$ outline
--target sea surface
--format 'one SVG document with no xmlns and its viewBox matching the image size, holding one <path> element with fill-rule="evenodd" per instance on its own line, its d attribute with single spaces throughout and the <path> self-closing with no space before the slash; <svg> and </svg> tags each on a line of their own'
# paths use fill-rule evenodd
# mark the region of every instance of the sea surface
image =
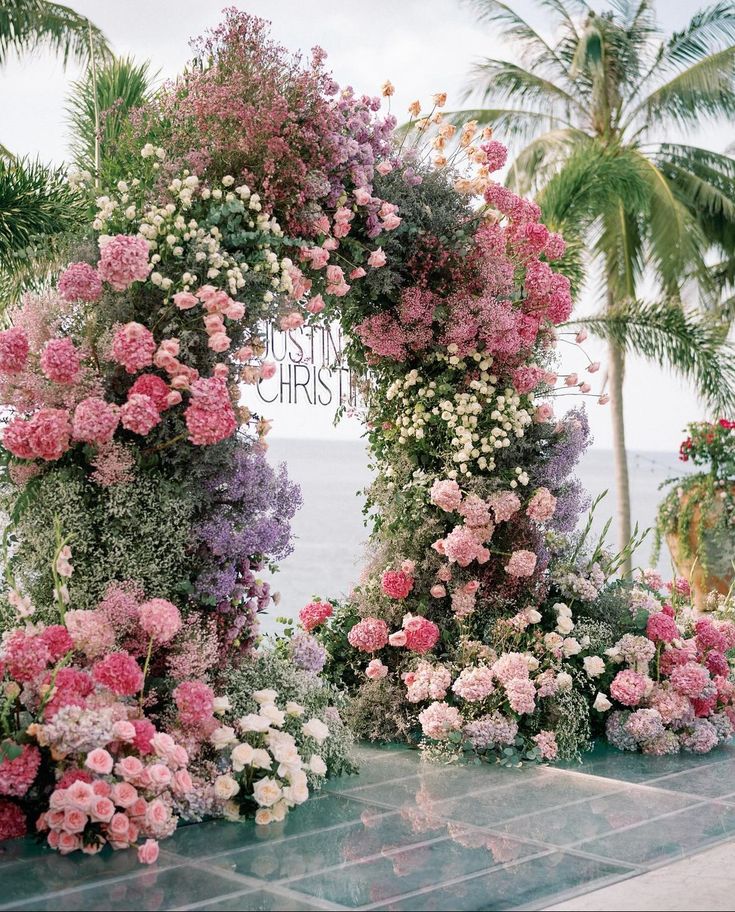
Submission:
<svg viewBox="0 0 735 912">
<path fill-rule="evenodd" d="M 275 629 L 274 615 L 293 617 L 315 595 L 323 598 L 344 596 L 358 579 L 367 536 L 362 513 L 363 499 L 359 494 L 370 482 L 366 450 L 363 441 L 353 441 L 277 438 L 270 441 L 269 457 L 272 463 L 287 462 L 290 477 L 301 486 L 304 504 L 294 520 L 295 547 L 292 554 L 282 562 L 280 570 L 272 579 L 273 586 L 282 596 L 281 604 L 262 619 L 265 631 Z M 675 455 L 669 453 L 630 451 L 632 518 L 641 530 L 652 527 L 662 494 L 658 486 L 668 479 L 682 475 L 685 469 Z M 600 533 L 609 517 L 614 516 L 615 502 L 612 451 L 592 448 L 581 460 L 577 473 L 592 497 L 609 491 L 595 512 L 593 532 Z M 636 564 L 644 567 L 651 566 L 652 533 L 636 553 Z M 663 572 L 670 572 L 670 559 L 665 546 L 658 565 Z M 609 539 L 615 541 L 614 519 Z"/>
</svg>

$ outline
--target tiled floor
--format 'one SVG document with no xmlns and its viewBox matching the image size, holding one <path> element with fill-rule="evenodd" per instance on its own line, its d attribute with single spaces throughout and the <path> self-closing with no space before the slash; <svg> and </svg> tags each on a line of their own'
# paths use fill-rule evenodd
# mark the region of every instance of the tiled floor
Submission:
<svg viewBox="0 0 735 912">
<path fill-rule="evenodd" d="M 142 869 L 128 852 L 64 859 L 30 842 L 19 841 L 0 847 L 0 910 L 156 910 L 171 909 L 244 910 L 378 909 L 397 910 L 480 910 L 566 908 L 597 908 L 571 898 L 596 891 L 618 902 L 621 889 L 609 886 L 634 876 L 656 884 L 652 870 L 735 837 L 735 748 L 723 748 L 705 757 L 654 758 L 619 753 L 601 746 L 580 765 L 514 770 L 484 766 L 452 768 L 421 766 L 414 751 L 360 748 L 361 775 L 328 783 L 321 796 L 292 812 L 284 823 L 263 827 L 215 822 L 182 828 L 165 843 L 157 866 Z"/>
</svg>

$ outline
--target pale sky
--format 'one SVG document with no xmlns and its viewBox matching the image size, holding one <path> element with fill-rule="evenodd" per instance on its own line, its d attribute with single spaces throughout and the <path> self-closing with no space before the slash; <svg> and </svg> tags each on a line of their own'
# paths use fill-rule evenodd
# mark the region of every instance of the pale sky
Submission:
<svg viewBox="0 0 735 912">
<path fill-rule="evenodd" d="M 400 120 L 414 97 L 427 101 L 435 91 L 449 92 L 448 107 L 459 107 L 462 88 L 471 63 L 484 56 L 512 57 L 513 49 L 502 45 L 491 26 L 477 24 L 469 7 L 456 0 L 299 0 L 250 0 L 232 4 L 273 21 L 273 36 L 291 48 L 307 50 L 318 43 L 327 50 L 332 70 L 340 83 L 374 95 L 387 77 L 398 88 L 392 104 Z M 71 5 L 103 28 L 116 53 L 150 59 L 164 79 L 175 75 L 188 59 L 188 39 L 219 22 L 223 0 L 71 0 Z M 70 82 L 81 74 L 72 66 L 65 71 L 52 57 L 40 56 L 12 62 L 0 73 L 0 142 L 18 155 L 37 155 L 45 161 L 63 162 L 68 149 L 63 104 Z M 685 385 L 658 368 L 631 360 L 626 385 L 626 419 L 631 449 L 676 450 L 685 423 L 703 417 L 703 411 Z M 279 436 L 359 436 L 359 422 L 347 420 L 336 432 L 332 427 L 332 412 L 327 408 L 268 407 L 265 411 L 277 421 L 273 432 Z M 704 3 L 695 0 L 659 3 L 661 20 L 667 28 L 680 29 Z M 591 399 L 589 409 L 597 448 L 610 447 L 609 412 Z M 688 137 L 691 142 L 721 151 L 734 137 L 732 128 L 707 129 Z M 546 19 L 529 0 L 520 0 L 512 5 L 543 33 Z M 576 357 L 567 362 L 571 371 L 582 367 L 584 361 Z M 591 346 L 590 355 L 604 361 L 604 349 Z M 595 302 L 590 291 L 581 305 L 587 310 Z M 558 412 L 575 401 L 568 398 L 558 401 Z"/>
</svg>

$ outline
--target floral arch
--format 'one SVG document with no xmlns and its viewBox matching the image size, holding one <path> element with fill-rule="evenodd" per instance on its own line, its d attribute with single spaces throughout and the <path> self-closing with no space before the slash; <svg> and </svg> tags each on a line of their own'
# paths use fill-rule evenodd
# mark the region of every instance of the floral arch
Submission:
<svg viewBox="0 0 735 912">
<path fill-rule="evenodd" d="M 572 307 L 569 281 L 552 266 L 564 256 L 564 241 L 541 224 L 538 206 L 515 196 L 492 178 L 505 161 L 505 148 L 472 123 L 458 130 L 442 117 L 442 94 L 406 139 L 377 100 L 338 90 L 317 51 L 306 64 L 270 41 L 265 23 L 231 10 L 223 24 L 195 47 L 206 66 L 193 68 L 135 116 L 100 171 L 101 188 L 79 175 L 80 191 L 94 201 L 89 226 L 75 242 L 73 261 L 43 293 L 25 297 L 0 337 L 0 397 L 10 413 L 4 430 L 7 588 L 0 659 L 8 706 L 0 765 L 1 835 L 21 832 L 23 811 L 39 814 L 50 844 L 65 851 L 137 844 L 145 861 L 182 816 L 257 814 L 259 823 L 282 818 L 324 775 L 348 769 L 346 722 L 358 736 L 420 741 L 430 754 L 475 753 L 509 762 L 577 756 L 606 717 L 608 736 L 621 747 L 662 752 L 708 748 L 729 736 L 732 690 L 713 656 L 735 627 L 708 621 L 692 653 L 673 648 L 664 676 L 686 666 L 686 682 L 652 684 L 649 661 L 681 633 L 658 599 L 661 582 L 650 576 L 634 588 L 607 585 L 617 559 L 573 531 L 586 499 L 571 473 L 590 436 L 583 409 L 556 417 L 550 400 L 555 388 L 590 387 L 576 375 L 557 377 L 554 345 Z M 377 475 L 367 500 L 373 520 L 371 559 L 360 584 L 345 603 L 313 602 L 300 612 L 301 629 L 256 659 L 257 615 L 272 599 L 258 571 L 288 553 L 298 490 L 264 458 L 269 421 L 255 412 L 251 386 L 272 373 L 258 328 L 270 320 L 285 330 L 337 318 L 350 340 L 346 357 L 363 380 L 368 440 Z M 64 807 L 83 815 L 69 826 Z"/>
</svg>

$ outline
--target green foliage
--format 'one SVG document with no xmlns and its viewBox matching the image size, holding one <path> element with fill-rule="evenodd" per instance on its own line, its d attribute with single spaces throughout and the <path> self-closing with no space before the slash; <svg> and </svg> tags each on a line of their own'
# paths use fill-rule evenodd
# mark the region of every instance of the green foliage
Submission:
<svg viewBox="0 0 735 912">
<path fill-rule="evenodd" d="M 89 61 L 92 52 L 101 60 L 109 56 L 110 52 L 106 38 L 100 29 L 68 6 L 43 0 L 3 0 L 0 10 L 0 67 L 6 62 L 11 53 L 22 54 L 47 49 L 60 56 L 65 66 L 70 61 L 85 63 Z"/>
</svg>

